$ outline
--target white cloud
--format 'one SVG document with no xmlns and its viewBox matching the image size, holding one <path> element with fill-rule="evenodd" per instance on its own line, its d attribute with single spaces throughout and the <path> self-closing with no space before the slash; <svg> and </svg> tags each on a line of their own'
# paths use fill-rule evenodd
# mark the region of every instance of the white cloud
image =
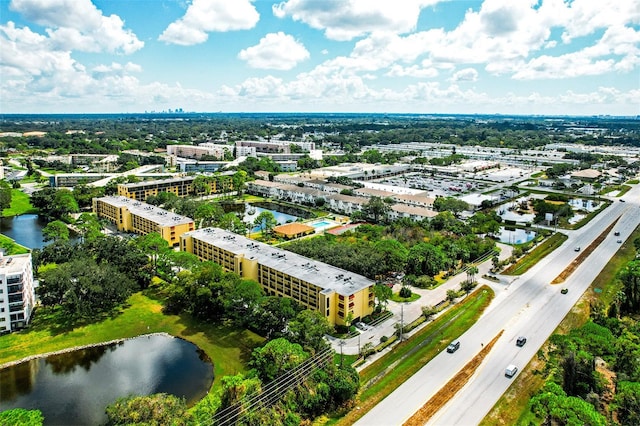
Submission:
<svg viewBox="0 0 640 426">
<path fill-rule="evenodd" d="M 208 32 L 223 32 L 235 30 L 245 30 L 253 28 L 259 20 L 259 14 L 249 0 L 194 0 L 189 5 L 184 16 L 167 27 L 158 39 L 170 44 L 191 45 L 202 43 L 208 39 Z"/>
<path fill-rule="evenodd" d="M 107 73 L 120 74 L 132 72 L 141 72 L 143 68 L 139 65 L 128 61 L 125 65 L 115 62 L 110 65 L 101 64 L 93 68 L 93 73 Z"/>
<path fill-rule="evenodd" d="M 286 0 L 272 6 L 273 14 L 280 18 L 289 16 L 296 21 L 301 21 L 316 29 L 323 30 L 328 39 L 345 41 L 377 31 L 387 31 L 397 33 L 406 33 L 415 30 L 420 11 L 424 7 L 438 3 L 443 0 L 405 0 L 399 1 L 377 0 L 351 0 L 329 1 L 307 0 Z"/>
<path fill-rule="evenodd" d="M 477 69 L 472 68 L 465 68 L 454 73 L 451 79 L 452 82 L 465 81 L 469 81 L 473 82 L 477 81 L 478 75 Z"/>
<path fill-rule="evenodd" d="M 12 0 L 10 8 L 21 14 L 27 19 L 45 27 L 51 41 L 51 47 L 60 50 L 78 50 L 90 52 L 104 52 L 130 54 L 142 48 L 144 45 L 131 30 L 124 30 L 124 23 L 120 17 L 116 15 L 105 16 L 88 0 Z"/>
<path fill-rule="evenodd" d="M 302 43 L 296 41 L 293 37 L 282 32 L 268 34 L 261 39 L 258 45 L 253 46 L 243 50 L 238 54 L 238 58 L 245 61 L 253 68 L 287 70 L 294 68 L 300 62 L 309 58 L 309 53 Z"/>
<path fill-rule="evenodd" d="M 404 67 L 397 64 L 395 64 L 390 67 L 390 70 L 384 75 L 390 77 L 403 77 L 426 78 L 433 78 L 438 76 L 438 70 L 432 67 L 425 67 L 414 65 L 408 67 Z"/>
</svg>

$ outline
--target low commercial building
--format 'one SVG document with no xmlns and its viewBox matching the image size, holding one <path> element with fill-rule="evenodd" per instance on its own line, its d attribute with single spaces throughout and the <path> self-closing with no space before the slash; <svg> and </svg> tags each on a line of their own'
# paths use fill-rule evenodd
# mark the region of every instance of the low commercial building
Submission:
<svg viewBox="0 0 640 426">
<path fill-rule="evenodd" d="M 320 262 L 217 228 L 206 228 L 183 234 L 180 243 L 181 250 L 194 254 L 203 260 L 212 261 L 219 264 L 228 271 L 235 272 L 244 278 L 254 280 L 260 284 L 267 295 L 292 298 L 307 308 L 316 310 L 322 313 L 332 325 L 343 325 L 348 316 L 355 321 L 372 313 L 374 306 L 374 281 L 360 275 Z"/>
<path fill-rule="evenodd" d="M 11 332 L 24 328 L 29 322 L 32 314 L 35 303 L 35 288 L 32 269 L 32 258 L 30 253 L 18 255 L 8 256 L 0 255 L 0 333 Z"/>
<path fill-rule="evenodd" d="M 172 213 L 146 203 L 119 196 L 107 196 L 93 199 L 93 211 L 98 217 L 107 219 L 116 225 L 117 229 L 122 232 L 129 232 L 144 235 L 154 232 L 158 233 L 172 246 L 179 245 L 181 235 L 195 229 L 194 219 Z"/>
</svg>

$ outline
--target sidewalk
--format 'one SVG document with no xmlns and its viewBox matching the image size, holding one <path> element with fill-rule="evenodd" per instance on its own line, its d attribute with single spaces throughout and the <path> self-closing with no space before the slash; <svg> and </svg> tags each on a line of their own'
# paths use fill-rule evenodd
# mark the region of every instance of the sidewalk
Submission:
<svg viewBox="0 0 640 426">
<path fill-rule="evenodd" d="M 347 339 L 339 339 L 332 337 L 326 337 L 337 354 L 356 355 L 360 353 L 360 349 L 368 342 L 377 347 L 382 336 L 390 337 L 395 333 L 400 324 L 409 324 L 422 315 L 422 308 L 426 306 L 434 306 L 441 302 L 446 300 L 446 294 L 448 290 L 459 290 L 461 283 L 467 279 L 467 272 L 461 272 L 433 290 L 428 290 L 411 287 L 411 291 L 422 296 L 414 302 L 400 303 L 389 301 L 386 309 L 394 315 L 366 331 L 361 331 L 358 336 Z M 476 266 L 479 270 L 475 277 L 479 285 L 488 285 L 495 290 L 504 288 L 517 277 L 499 277 L 502 281 L 496 282 L 485 279 L 481 276 L 488 273 L 492 266 L 492 260 L 489 258 Z M 366 362 L 358 366 L 359 371 L 392 349 L 392 345 L 382 351 L 368 356 Z M 512 246 L 498 243 L 500 250 L 499 259 L 503 260 L 511 257 Z M 419 330 L 421 326 L 403 335 L 406 337 L 410 336 Z M 395 284 L 393 291 L 398 292 L 401 285 Z M 342 340 L 344 344 L 340 346 Z"/>
</svg>

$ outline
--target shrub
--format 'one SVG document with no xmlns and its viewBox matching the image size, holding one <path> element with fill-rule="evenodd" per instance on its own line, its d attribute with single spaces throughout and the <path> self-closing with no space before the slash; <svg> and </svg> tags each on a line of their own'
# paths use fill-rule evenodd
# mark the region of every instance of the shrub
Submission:
<svg viewBox="0 0 640 426">
<path fill-rule="evenodd" d="M 408 287 L 403 286 L 400 290 L 399 292 L 399 296 L 403 298 L 408 298 L 412 296 L 412 292 L 410 288 Z"/>
</svg>

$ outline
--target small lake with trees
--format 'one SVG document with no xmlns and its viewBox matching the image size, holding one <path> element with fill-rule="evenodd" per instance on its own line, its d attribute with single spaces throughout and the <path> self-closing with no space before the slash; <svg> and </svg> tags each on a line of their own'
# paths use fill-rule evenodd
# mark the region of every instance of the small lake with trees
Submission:
<svg viewBox="0 0 640 426">
<path fill-rule="evenodd" d="M 46 226 L 47 221 L 36 214 L 25 214 L 16 216 L 3 218 L 0 219 L 0 233 L 12 238 L 17 243 L 30 249 L 41 248 L 48 243 L 43 242 L 43 238 L 42 229 Z"/>
<path fill-rule="evenodd" d="M 65 424 L 98 425 L 106 422 L 105 408 L 121 397 L 132 395 L 149 395 L 157 393 L 168 393 L 185 399 L 188 405 L 192 405 L 207 394 L 213 382 L 213 365 L 204 352 L 190 342 L 166 335 L 147 335 L 116 343 L 92 347 L 23 362 L 0 370 L 0 411 L 14 408 L 37 409 L 42 411 L 46 424 L 56 425 Z"/>
</svg>

